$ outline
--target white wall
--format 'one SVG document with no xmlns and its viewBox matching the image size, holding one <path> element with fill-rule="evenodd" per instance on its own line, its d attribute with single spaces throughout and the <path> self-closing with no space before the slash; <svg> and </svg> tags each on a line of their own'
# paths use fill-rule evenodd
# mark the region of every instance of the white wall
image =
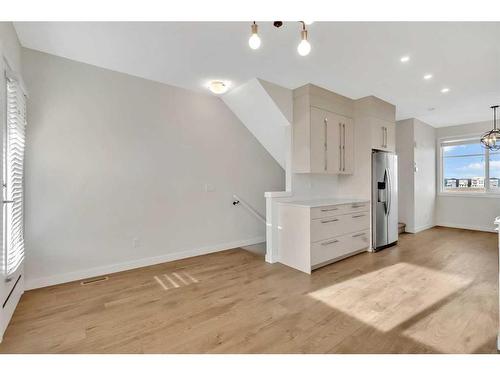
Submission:
<svg viewBox="0 0 500 375">
<path fill-rule="evenodd" d="M 287 146 L 286 137 L 287 129 L 290 125 L 290 121 L 286 117 L 279 107 L 263 86 L 260 80 L 253 79 L 230 91 L 221 98 L 224 102 L 234 113 L 272 156 L 280 164 L 283 169 L 286 169 Z"/>
<path fill-rule="evenodd" d="M 500 216 L 500 198 L 496 197 L 456 196 L 444 195 L 438 194 L 436 202 L 436 221 L 438 225 L 449 226 L 470 229 L 489 231 L 494 231 L 493 222 L 496 216 Z M 492 129 L 492 121 L 481 122 L 440 128 L 436 128 L 436 137 L 437 139 L 455 136 L 462 136 L 479 135 Z"/>
<path fill-rule="evenodd" d="M 398 204 L 399 222 L 406 224 L 406 231 L 413 233 L 415 230 L 415 197 L 414 192 L 415 188 L 414 179 L 414 133 L 413 118 L 396 122 L 396 153 L 398 157 L 398 185 L 399 189 Z"/>
<path fill-rule="evenodd" d="M 0 51 L 2 55 L 7 61 L 13 71 L 20 73 L 21 71 L 21 47 L 15 30 L 11 22 L 0 22 Z"/>
<path fill-rule="evenodd" d="M 414 175 L 415 179 L 414 189 L 415 203 L 415 232 L 417 232 L 435 226 L 435 210 L 436 188 L 436 155 L 435 128 L 415 118 L 414 123 L 414 137 L 415 141 L 414 154 L 414 159 L 416 164 L 417 170 Z"/>
<path fill-rule="evenodd" d="M 396 152 L 398 156 L 399 210 L 399 221 L 406 224 L 406 232 L 415 233 L 427 229 L 435 225 L 436 172 L 435 128 L 417 119 L 408 119 L 396 122 Z"/>
<path fill-rule="evenodd" d="M 242 208 L 232 206 L 232 193 L 238 194 L 261 212 L 265 212 L 264 191 L 283 190 L 285 177 L 281 168 L 219 98 L 145 80 L 30 50 L 23 50 L 25 80 L 31 95 L 29 103 L 26 160 L 26 221 L 27 275 L 29 287 L 33 287 L 175 258 L 264 240 L 265 226 Z M 206 183 L 212 185 L 216 191 L 205 192 Z"/>
<path fill-rule="evenodd" d="M 3 130 L 5 126 L 5 86 L 6 85 L 4 72 L 6 63 L 10 69 L 17 74 L 18 78 L 22 80 L 21 69 L 21 47 L 18 40 L 17 35 L 11 22 L 0 22 L 0 128 L 0 144 L 3 144 Z M 23 291 L 24 278 L 21 278 L 13 293 L 9 299 L 9 303 L 4 308 L 0 309 L 0 340 L 18 301 Z M 0 302 L 2 305 L 13 287 L 12 283 L 7 284 L 2 279 L 0 282 Z M 4 251 L 0 251 L 0 264 L 4 264 Z M 3 217 L 0 213 L 0 228 L 3 228 Z M 0 230 L 0 243 L 3 244 L 3 231 Z M 0 177 L 2 174 L 3 160 L 0 160 Z M 3 159 L 3 153 L 0 151 L 0 159 Z"/>
</svg>

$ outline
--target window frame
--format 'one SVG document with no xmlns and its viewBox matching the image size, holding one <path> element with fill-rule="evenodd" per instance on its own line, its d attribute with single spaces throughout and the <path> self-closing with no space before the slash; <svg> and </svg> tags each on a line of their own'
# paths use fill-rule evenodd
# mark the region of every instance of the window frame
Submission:
<svg viewBox="0 0 500 375">
<path fill-rule="evenodd" d="M 479 142 L 481 135 L 479 134 L 467 134 L 469 135 L 447 137 L 441 138 L 437 140 L 437 148 L 439 157 L 437 161 L 438 167 L 438 172 L 437 191 L 438 195 L 447 196 L 475 197 L 496 198 L 500 198 L 500 189 L 491 189 L 490 186 L 489 176 L 490 168 L 490 150 L 483 148 L 485 162 L 484 163 L 484 175 L 485 187 L 484 191 L 480 191 L 456 192 L 444 189 L 444 178 L 443 174 L 444 168 L 444 161 L 443 148 L 447 143 L 450 144 L 471 143 L 471 141 Z"/>
</svg>

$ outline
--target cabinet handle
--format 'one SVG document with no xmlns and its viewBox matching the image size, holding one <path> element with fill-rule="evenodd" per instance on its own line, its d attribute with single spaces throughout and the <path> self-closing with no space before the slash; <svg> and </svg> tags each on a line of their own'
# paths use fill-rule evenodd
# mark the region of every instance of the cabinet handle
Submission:
<svg viewBox="0 0 500 375">
<path fill-rule="evenodd" d="M 364 204 L 360 204 L 356 205 L 357 204 L 354 204 L 350 206 L 353 208 L 360 208 L 365 206 Z"/>
<path fill-rule="evenodd" d="M 328 118 L 324 118 L 324 170 L 327 171 L 328 167 L 328 158 L 327 154 L 328 148 L 328 141 L 327 132 L 328 122 Z"/>
<path fill-rule="evenodd" d="M 342 143 L 343 163 L 343 171 L 345 171 L 345 122 L 343 125 L 343 138 Z"/>
<path fill-rule="evenodd" d="M 339 219 L 333 219 L 329 220 L 322 220 L 321 223 L 329 223 L 339 221 Z"/>
<path fill-rule="evenodd" d="M 353 218 L 358 218 L 366 216 L 364 214 L 362 215 L 357 215 L 351 217 Z"/>
<path fill-rule="evenodd" d="M 352 235 L 353 238 L 363 236 L 366 234 L 364 233 L 360 233 L 358 234 Z"/>
<path fill-rule="evenodd" d="M 342 147 L 341 143 L 342 131 L 342 124 L 339 122 L 339 157 L 339 171 L 343 170 L 342 169 Z"/>
<path fill-rule="evenodd" d="M 339 209 L 337 208 L 332 208 L 328 209 L 321 209 L 321 212 L 335 211 Z"/>
<path fill-rule="evenodd" d="M 332 241 L 327 241 L 320 244 L 323 246 L 324 246 L 332 244 L 339 242 L 338 240 L 330 240 Z"/>
</svg>

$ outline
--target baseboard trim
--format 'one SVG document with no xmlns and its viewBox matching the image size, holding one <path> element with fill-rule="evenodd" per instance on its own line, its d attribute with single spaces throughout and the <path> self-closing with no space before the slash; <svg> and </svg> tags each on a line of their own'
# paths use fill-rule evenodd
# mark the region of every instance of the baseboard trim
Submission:
<svg viewBox="0 0 500 375">
<path fill-rule="evenodd" d="M 98 267 L 71 272 L 62 274 L 39 278 L 25 280 L 25 290 L 30 290 L 84 279 L 133 269 L 197 256 L 255 244 L 265 242 L 265 237 L 256 237 L 248 239 L 198 248 L 164 255 L 140 259 Z"/>
<path fill-rule="evenodd" d="M 440 222 L 435 225 L 438 226 L 448 227 L 462 229 L 472 230 L 479 231 L 492 232 L 496 232 L 494 227 L 477 226 L 473 225 L 467 225 L 452 223 L 447 222 L 445 223 Z"/>
<path fill-rule="evenodd" d="M 435 227 L 435 224 L 433 223 L 431 224 L 429 224 L 415 228 L 414 227 L 414 232 L 412 233 L 418 233 L 425 230 Z"/>
</svg>

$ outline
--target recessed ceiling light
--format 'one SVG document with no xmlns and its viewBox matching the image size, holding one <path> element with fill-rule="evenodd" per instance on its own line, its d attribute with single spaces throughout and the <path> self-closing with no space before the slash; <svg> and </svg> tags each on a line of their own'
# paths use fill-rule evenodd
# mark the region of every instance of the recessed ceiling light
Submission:
<svg viewBox="0 0 500 375">
<path fill-rule="evenodd" d="M 450 89 L 448 88 L 442 88 L 441 91 L 441 93 L 446 93 L 450 91 Z"/>
<path fill-rule="evenodd" d="M 212 92 L 215 94 L 221 94 L 225 93 L 228 89 L 228 83 L 218 80 L 213 80 L 215 81 L 211 81 L 208 86 L 211 92 Z"/>
<path fill-rule="evenodd" d="M 423 78 L 425 79 L 423 80 L 429 80 L 434 76 L 431 74 L 425 74 Z"/>
<path fill-rule="evenodd" d="M 408 56 L 404 56 L 400 58 L 400 61 L 404 63 L 409 61 L 410 59 L 410 57 Z"/>
</svg>

